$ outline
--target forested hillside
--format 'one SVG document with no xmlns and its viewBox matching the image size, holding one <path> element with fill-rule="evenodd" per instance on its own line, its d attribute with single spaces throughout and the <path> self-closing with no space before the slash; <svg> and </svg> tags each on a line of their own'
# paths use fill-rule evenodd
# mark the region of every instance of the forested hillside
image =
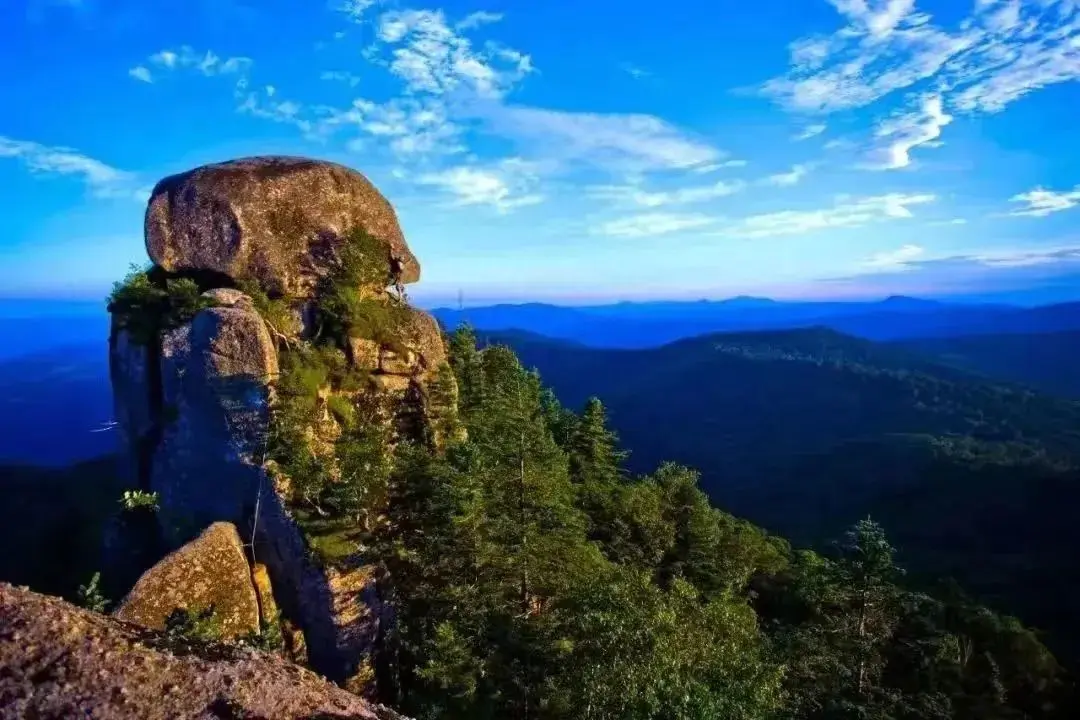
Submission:
<svg viewBox="0 0 1080 720">
<path fill-rule="evenodd" d="M 1022 383 L 1049 393 L 1080 399 L 1080 332 L 1063 332 L 979 335 L 908 340 L 898 344 L 906 348 L 936 357 L 943 363 L 981 373 L 991 377 Z"/>
<path fill-rule="evenodd" d="M 577 414 L 566 408 L 504 345 L 479 350 L 469 330 L 451 337 L 450 365 L 460 390 L 456 410 L 437 417 L 434 431 L 446 441 L 400 445 L 391 464 L 367 476 L 364 498 L 384 509 L 384 521 L 353 539 L 381 569 L 384 598 L 396 619 L 381 639 L 375 667 L 377 698 L 417 718 L 769 718 L 1070 718 L 1071 683 L 1039 638 L 1019 622 L 987 610 L 955 588 L 928 594 L 910 583 L 881 524 L 858 518 L 819 553 L 794 548 L 786 541 L 711 505 L 691 468 L 665 462 L 647 473 L 631 473 L 602 403 L 590 399 Z M 54 541 L 10 535 L 28 528 L 13 515 L 4 524 L 5 542 L 36 549 L 18 565 L 36 570 L 23 581 L 72 595 L 63 571 L 85 573 L 86 552 L 57 552 L 78 532 L 93 533 L 119 493 L 104 462 L 48 477 L 22 472 L 21 502 L 8 506 Z M 383 457 L 383 447 L 350 445 L 357 459 Z"/>
<path fill-rule="evenodd" d="M 518 334 L 507 337 L 528 367 L 536 367 L 565 403 L 579 407 L 591 393 L 602 399 L 631 454 L 629 466 L 640 473 L 664 460 L 677 460 L 702 470 L 702 487 L 716 503 L 802 545 L 820 547 L 854 521 L 870 512 L 896 541 L 914 580 L 927 582 L 950 575 L 978 597 L 1049 631 L 1054 648 L 1075 659 L 1080 636 L 1074 608 L 1080 597 L 1080 573 L 1071 559 L 1080 545 L 1073 509 L 1080 500 L 1080 403 L 1051 397 L 944 366 L 905 350 L 848 337 L 825 329 L 707 336 L 647 351 L 602 351 Z"/>
</svg>

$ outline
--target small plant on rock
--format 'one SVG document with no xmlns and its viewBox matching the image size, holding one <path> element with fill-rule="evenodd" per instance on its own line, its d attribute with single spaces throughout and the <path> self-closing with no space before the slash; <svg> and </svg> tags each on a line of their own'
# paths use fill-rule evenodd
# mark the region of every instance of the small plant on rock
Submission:
<svg viewBox="0 0 1080 720">
<path fill-rule="evenodd" d="M 165 620 L 165 636 L 172 641 L 207 643 L 212 642 L 220 642 L 222 638 L 221 620 L 217 617 L 215 607 L 212 605 L 204 609 L 195 611 L 182 608 L 175 608 Z"/>
<path fill-rule="evenodd" d="M 141 490 L 126 490 L 122 496 L 120 502 L 125 511 L 133 511 L 141 509 L 145 509 L 156 512 L 159 508 L 159 497 L 157 492 L 148 492 Z"/>
<path fill-rule="evenodd" d="M 100 572 L 95 572 L 88 583 L 78 588 L 78 604 L 82 607 L 93 612 L 102 613 L 106 612 L 109 604 L 109 602 L 101 592 L 100 587 L 101 576 Z"/>
</svg>

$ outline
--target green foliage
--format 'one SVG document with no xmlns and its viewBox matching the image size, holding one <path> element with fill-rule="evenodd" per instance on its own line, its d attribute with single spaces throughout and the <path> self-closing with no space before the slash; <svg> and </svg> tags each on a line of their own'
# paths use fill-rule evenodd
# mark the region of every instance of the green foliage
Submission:
<svg viewBox="0 0 1080 720">
<path fill-rule="evenodd" d="M 99 613 L 106 613 L 110 602 L 102 594 L 100 586 L 101 576 L 100 572 L 95 572 L 88 583 L 78 588 L 78 604 L 82 607 L 88 610 Z"/>
<path fill-rule="evenodd" d="M 133 265 L 127 276 L 123 280 L 116 282 L 108 299 L 108 309 L 113 315 L 119 328 L 127 331 L 134 342 L 143 345 L 149 344 L 157 338 L 159 334 L 180 326 L 189 321 L 202 309 L 214 306 L 214 301 L 201 295 L 201 290 L 195 280 L 188 278 L 171 278 Z"/>
<path fill-rule="evenodd" d="M 250 278 L 240 279 L 236 287 L 251 299 L 256 310 L 273 331 L 288 336 L 294 335 L 299 329 L 296 315 L 285 297 L 270 297 L 257 280 Z"/>
<path fill-rule="evenodd" d="M 239 643 L 267 652 L 276 652 L 282 650 L 285 644 L 281 626 L 280 613 L 269 620 L 262 622 L 258 632 L 251 632 L 239 639 Z"/>
<path fill-rule="evenodd" d="M 159 497 L 157 492 L 149 492 L 137 489 L 135 490 L 125 490 L 121 496 L 120 503 L 125 511 L 148 510 L 152 512 L 159 510 Z"/>
<path fill-rule="evenodd" d="M 222 630 L 220 620 L 216 613 L 215 609 L 212 605 L 203 609 L 195 610 L 176 608 L 166 617 L 164 633 L 166 639 L 171 642 L 181 644 L 222 642 Z"/>
<path fill-rule="evenodd" d="M 974 605 L 932 598 L 903 588 L 891 545 L 878 524 L 863 520 L 837 545 L 836 559 L 791 550 L 788 543 L 711 506 L 693 470 L 667 463 L 649 476 L 634 478 L 622 471 L 623 457 L 598 401 L 589 402 L 580 417 L 564 409 L 505 347 L 477 349 L 467 328 L 450 337 L 450 364 L 460 390 L 458 409 L 468 437 L 436 453 L 421 445 L 400 446 L 390 475 L 387 523 L 375 534 L 375 554 L 383 559 L 387 596 L 397 621 L 383 648 L 378 684 L 381 697 L 417 718 L 844 718 L 1048 717 L 1057 702 L 1057 664 L 1030 632 Z"/>
</svg>

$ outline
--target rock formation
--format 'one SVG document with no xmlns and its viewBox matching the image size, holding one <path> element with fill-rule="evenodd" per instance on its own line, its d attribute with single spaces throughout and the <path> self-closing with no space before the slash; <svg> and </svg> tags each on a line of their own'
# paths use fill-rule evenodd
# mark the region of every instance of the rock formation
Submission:
<svg viewBox="0 0 1080 720">
<path fill-rule="evenodd" d="M 333 565 L 318 561 L 291 502 L 292 481 L 269 456 L 277 386 L 285 354 L 326 342 L 332 320 L 323 306 L 329 287 L 344 303 L 363 302 L 366 312 L 331 349 L 367 383 L 367 392 L 320 387 L 321 419 L 306 428 L 312 454 L 335 477 L 334 442 L 342 431 L 331 410 L 346 404 L 402 434 L 433 439 L 428 389 L 447 360 L 441 332 L 434 318 L 405 304 L 400 286 L 419 279 L 419 264 L 409 250 L 391 206 L 362 175 L 339 165 L 300 158 L 264 157 L 210 165 L 162 180 L 154 189 L 146 214 L 146 246 L 154 265 L 145 281 L 163 293 L 182 279 L 198 287 L 184 302 L 193 314 L 154 318 L 152 338 L 138 337 L 116 306 L 110 347 L 112 380 L 125 469 L 132 486 L 158 495 L 160 531 L 168 548 L 176 548 L 216 521 L 234 524 L 254 548 L 254 561 L 265 566 L 274 598 L 287 627 L 299 626 L 311 666 L 339 683 L 364 671 L 383 618 L 371 564 L 356 545 L 354 554 Z M 341 276 L 346 257 L 360 256 L 363 273 Z M 359 397 L 372 392 L 386 412 L 359 404 Z M 271 305 L 296 321 L 282 321 Z"/>
<path fill-rule="evenodd" d="M 338 164 L 293 157 L 255 157 L 202 167 L 161 180 L 154 188 L 146 214 L 146 246 L 153 263 L 167 271 L 213 271 L 232 278 L 254 276 L 267 292 L 299 296 L 311 295 L 316 280 L 323 275 L 349 232 L 358 228 L 385 242 L 388 250 L 402 261 L 402 283 L 418 282 L 421 268 L 408 248 L 392 206 L 364 176 Z"/>
<path fill-rule="evenodd" d="M 173 647 L 157 633 L 70 605 L 62 600 L 0 583 L 0 719 L 93 717 L 97 720 L 186 720 L 190 719 L 307 720 L 404 720 L 394 712 L 368 702 L 325 681 L 313 673 L 273 655 L 232 646 Z"/>
<path fill-rule="evenodd" d="M 219 521 L 207 528 L 200 536 L 169 555 L 144 574 L 113 614 L 119 619 L 156 630 L 164 630 L 167 618 L 176 608 L 197 612 L 213 607 L 224 638 L 229 640 L 260 631 L 260 605 L 243 545 L 235 526 Z"/>
</svg>

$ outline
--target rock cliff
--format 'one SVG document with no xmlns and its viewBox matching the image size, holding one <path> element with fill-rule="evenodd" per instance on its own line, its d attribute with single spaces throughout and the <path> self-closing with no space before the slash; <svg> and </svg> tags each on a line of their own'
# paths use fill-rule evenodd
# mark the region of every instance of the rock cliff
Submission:
<svg viewBox="0 0 1080 720">
<path fill-rule="evenodd" d="M 361 690 L 370 674 L 370 656 L 384 618 L 371 557 L 364 555 L 361 539 L 380 523 L 379 486 L 393 445 L 403 439 L 438 443 L 438 417 L 455 393 L 440 329 L 434 318 L 408 305 L 402 287 L 419 279 L 419 263 L 409 250 L 391 205 L 363 175 L 337 164 L 299 158 L 260 157 L 209 165 L 162 180 L 154 189 L 145 215 L 146 247 L 154 266 L 117 287 L 109 308 L 113 315 L 110 362 L 125 474 L 131 486 L 158 497 L 157 521 L 165 549 L 176 549 L 215 522 L 233 523 L 252 552 L 246 560 L 266 567 L 263 578 L 288 625 L 300 627 L 311 666 L 328 677 Z"/>
<path fill-rule="evenodd" d="M 0 719 L 93 717 L 97 720 L 185 720 L 189 719 L 310 720 L 403 720 L 396 713 L 368 702 L 281 658 L 246 648 L 215 645 L 172 647 L 164 636 L 121 621 L 75 607 L 59 599 L 0 583 Z"/>
</svg>

